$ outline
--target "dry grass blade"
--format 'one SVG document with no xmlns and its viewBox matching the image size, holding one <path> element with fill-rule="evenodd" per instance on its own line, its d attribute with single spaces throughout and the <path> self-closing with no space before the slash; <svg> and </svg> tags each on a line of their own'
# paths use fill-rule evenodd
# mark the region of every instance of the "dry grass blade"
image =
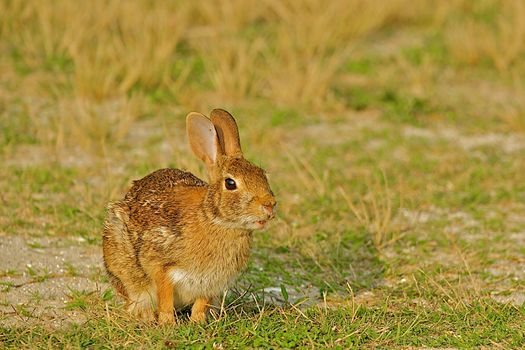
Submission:
<svg viewBox="0 0 525 350">
<path fill-rule="evenodd" d="M 293 154 L 289 151 L 285 150 L 286 154 L 292 165 L 298 177 L 302 182 L 307 190 L 308 191 L 315 193 L 319 196 L 324 196 L 326 193 L 326 179 L 328 174 L 326 173 L 321 177 L 305 158 Z"/>
<path fill-rule="evenodd" d="M 383 173 L 383 181 L 372 184 L 368 184 L 367 188 L 369 189 L 367 194 L 359 197 L 357 206 L 342 187 L 338 188 L 339 192 L 346 202 L 350 210 L 354 215 L 358 221 L 371 235 L 372 242 L 377 249 L 381 249 L 389 245 L 402 238 L 403 234 L 407 229 L 399 227 L 393 223 L 393 218 L 397 211 L 398 206 L 394 207 L 391 193 L 385 176 Z"/>
<path fill-rule="evenodd" d="M 244 98 L 248 96 L 260 96 L 261 84 L 261 78 L 258 70 L 253 68 L 261 65 L 261 52 L 265 46 L 264 42 L 261 37 L 251 41 L 242 40 L 238 38 L 229 36 L 219 36 L 207 40 L 200 48 L 201 55 L 205 58 L 206 66 L 215 90 L 221 99 L 234 103 L 238 103 Z"/>
</svg>

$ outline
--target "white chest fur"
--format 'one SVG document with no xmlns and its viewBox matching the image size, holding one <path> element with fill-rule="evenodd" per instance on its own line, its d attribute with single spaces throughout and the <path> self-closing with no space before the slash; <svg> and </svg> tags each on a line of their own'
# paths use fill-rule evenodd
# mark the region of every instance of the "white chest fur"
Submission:
<svg viewBox="0 0 525 350">
<path fill-rule="evenodd" d="M 175 306 L 179 306 L 188 305 L 194 302 L 197 297 L 206 297 L 211 298 L 220 296 L 227 288 L 229 283 L 232 278 L 221 273 L 215 270 L 208 271 L 204 273 L 197 273 L 193 271 L 186 270 L 179 268 L 174 268 L 169 271 L 169 275 L 174 285 Z"/>
<path fill-rule="evenodd" d="M 170 277 L 173 283 L 176 284 L 183 283 L 185 278 L 186 278 L 187 272 L 181 269 L 176 268 L 170 271 Z"/>
</svg>

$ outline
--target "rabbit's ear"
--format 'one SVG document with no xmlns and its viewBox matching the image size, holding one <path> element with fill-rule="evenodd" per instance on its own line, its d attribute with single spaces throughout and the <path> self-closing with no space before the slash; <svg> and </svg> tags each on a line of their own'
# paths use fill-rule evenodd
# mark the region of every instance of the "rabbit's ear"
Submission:
<svg viewBox="0 0 525 350">
<path fill-rule="evenodd" d="M 219 153 L 221 152 L 215 128 L 209 118 L 197 112 L 190 112 L 186 118 L 186 125 L 189 142 L 193 153 L 199 158 L 210 168 L 215 164 Z"/>
<path fill-rule="evenodd" d="M 216 129 L 219 142 L 222 149 L 225 155 L 239 158 L 243 156 L 241 148 L 238 128 L 234 118 L 233 118 L 231 114 L 224 110 L 220 109 L 213 109 L 210 115 L 211 120 Z"/>
</svg>

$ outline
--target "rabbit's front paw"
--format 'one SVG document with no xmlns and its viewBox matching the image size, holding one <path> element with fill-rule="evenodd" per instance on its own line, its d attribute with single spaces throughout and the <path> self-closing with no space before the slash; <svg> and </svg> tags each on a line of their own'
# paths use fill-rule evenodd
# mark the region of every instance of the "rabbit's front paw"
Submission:
<svg viewBox="0 0 525 350">
<path fill-rule="evenodd" d="M 173 324 L 175 321 L 173 312 L 159 312 L 158 317 L 158 323 L 161 324 Z"/>
<path fill-rule="evenodd" d="M 193 312 L 190 317 L 190 320 L 193 322 L 202 323 L 206 322 L 207 317 L 206 316 L 206 312 Z"/>
<path fill-rule="evenodd" d="M 197 299 L 192 307 L 192 310 L 190 320 L 194 322 L 203 323 L 206 321 L 207 316 L 207 312 L 209 308 L 209 300 L 206 298 L 197 298 Z"/>
<path fill-rule="evenodd" d="M 136 316 L 143 321 L 148 323 L 156 321 L 155 320 L 155 316 L 154 311 L 152 308 L 148 307 L 149 308 L 146 308 L 138 310 L 135 311 Z"/>
</svg>

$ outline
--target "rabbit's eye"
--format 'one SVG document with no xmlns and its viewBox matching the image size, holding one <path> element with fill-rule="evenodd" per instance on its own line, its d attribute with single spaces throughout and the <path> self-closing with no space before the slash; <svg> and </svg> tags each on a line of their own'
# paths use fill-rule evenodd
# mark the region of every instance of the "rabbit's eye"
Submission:
<svg viewBox="0 0 525 350">
<path fill-rule="evenodd" d="M 231 190 L 235 190 L 237 187 L 236 183 L 233 179 L 229 178 L 226 178 L 225 181 L 225 185 L 226 189 Z"/>
</svg>

